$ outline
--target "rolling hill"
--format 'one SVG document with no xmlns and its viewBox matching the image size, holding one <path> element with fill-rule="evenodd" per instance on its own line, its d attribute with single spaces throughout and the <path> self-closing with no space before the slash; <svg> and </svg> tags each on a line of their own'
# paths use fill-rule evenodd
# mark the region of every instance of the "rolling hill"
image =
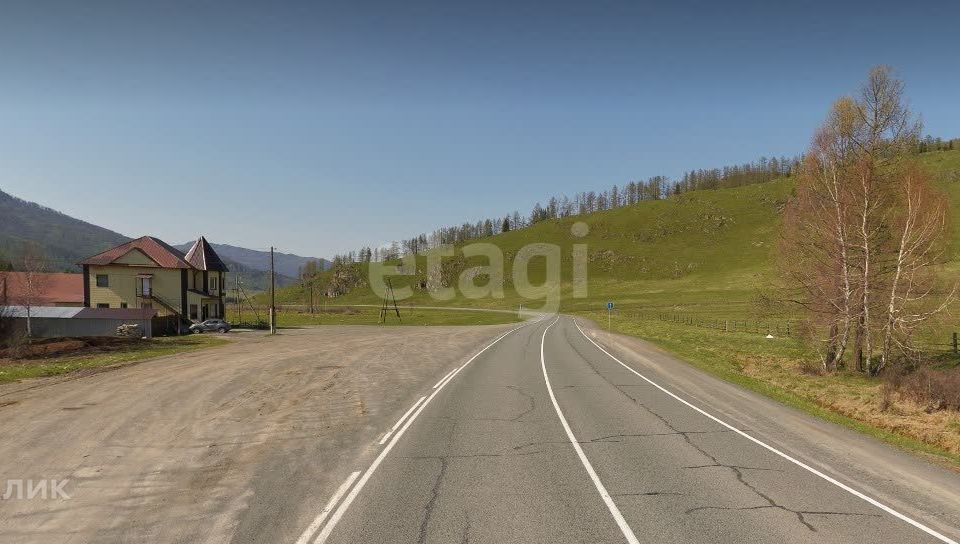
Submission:
<svg viewBox="0 0 960 544">
<path fill-rule="evenodd" d="M 708 317 L 744 318 L 757 315 L 757 300 L 776 275 L 773 264 L 782 210 L 793 189 L 793 181 L 789 178 L 735 188 L 693 191 L 657 201 L 644 201 L 632 206 L 540 222 L 530 227 L 476 240 L 495 244 L 505 253 L 504 298 L 467 299 L 461 296 L 445 301 L 434 301 L 424 289 L 415 289 L 411 304 L 440 304 L 516 308 L 519 304 L 534 305 L 517 294 L 512 282 L 512 263 L 517 252 L 527 244 L 542 242 L 559 245 L 562 257 L 562 308 L 566 311 L 580 311 L 602 307 L 610 299 L 621 309 L 692 313 Z M 960 211 L 960 150 L 925 152 L 920 158 L 936 175 L 939 183 L 953 205 L 952 214 L 955 218 Z M 572 244 L 587 244 L 589 288 L 587 298 L 572 298 Z M 337 303 L 377 303 L 377 298 L 366 283 L 337 298 Z M 426 259 L 418 256 L 416 275 L 391 277 L 395 287 L 413 286 L 426 280 Z M 960 271 L 960 227 L 955 220 L 951 262 L 947 271 Z M 297 285 L 278 291 L 278 299 L 291 304 L 303 302 L 307 296 Z M 485 259 L 460 260 L 450 259 L 454 279 L 466 267 L 486 264 Z M 529 267 L 532 282 L 542 282 L 545 276 L 544 260 L 534 260 Z M 580 239 L 570 234 L 574 223 L 583 222 L 589 227 L 589 233 Z M 322 289 L 330 280 L 332 272 L 326 272 L 318 279 Z M 358 264 L 360 278 L 367 278 L 367 264 Z"/>
</svg>

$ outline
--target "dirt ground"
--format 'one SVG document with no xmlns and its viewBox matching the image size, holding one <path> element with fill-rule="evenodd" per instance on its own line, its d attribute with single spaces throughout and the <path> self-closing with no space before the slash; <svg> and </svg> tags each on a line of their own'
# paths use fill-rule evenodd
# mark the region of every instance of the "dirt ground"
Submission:
<svg viewBox="0 0 960 544">
<path fill-rule="evenodd" d="M 105 337 L 89 337 L 85 338 L 56 338 L 35 340 L 31 343 L 13 348 L 0 349 L 0 364 L 20 364 L 35 359 L 57 356 L 73 356 L 90 355 L 118 350 L 141 340 L 133 338 Z"/>
<path fill-rule="evenodd" d="M 332 470 L 339 459 L 361 457 L 373 450 L 379 431 L 391 425 L 411 403 L 410 392 L 422 390 L 508 327 L 404 327 L 400 332 L 389 327 L 337 327 L 285 331 L 275 338 L 256 333 L 228 335 L 235 341 L 224 347 L 170 356 L 84 377 L 67 376 L 0 385 L 0 472 L 5 480 L 70 480 L 64 489 L 70 499 L 0 500 L 0 532 L 5 543 L 42 542 L 228 542 L 241 533 L 247 541 L 257 541 L 258 532 L 279 519 L 298 520 L 293 513 L 315 509 L 316 490 L 345 477 Z"/>
</svg>

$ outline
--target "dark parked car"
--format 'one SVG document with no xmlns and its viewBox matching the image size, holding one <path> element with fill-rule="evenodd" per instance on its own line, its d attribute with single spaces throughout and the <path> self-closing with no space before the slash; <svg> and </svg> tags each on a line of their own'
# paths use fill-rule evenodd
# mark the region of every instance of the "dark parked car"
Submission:
<svg viewBox="0 0 960 544">
<path fill-rule="evenodd" d="M 217 331 L 215 332 L 225 333 L 231 330 L 230 324 L 221 319 L 209 319 L 202 322 L 193 324 L 189 328 L 190 332 L 197 333 L 210 332 Z"/>
</svg>

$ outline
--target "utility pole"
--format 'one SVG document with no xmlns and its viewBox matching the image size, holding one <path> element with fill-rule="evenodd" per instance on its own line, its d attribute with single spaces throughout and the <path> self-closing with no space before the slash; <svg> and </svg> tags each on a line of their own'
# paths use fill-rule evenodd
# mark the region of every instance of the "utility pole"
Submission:
<svg viewBox="0 0 960 544">
<path fill-rule="evenodd" d="M 270 251 L 270 280 L 271 284 L 270 295 L 270 314 L 269 318 L 270 322 L 270 334 L 276 334 L 276 321 L 275 290 L 274 249 L 272 245 Z"/>
<path fill-rule="evenodd" d="M 309 312 L 311 315 L 315 313 L 314 308 L 314 278 L 312 277 L 308 280 L 303 280 L 305 288 L 310 290 L 308 292 Z"/>
<path fill-rule="evenodd" d="M 240 295 L 240 278 L 238 273 L 235 278 L 236 279 L 235 298 L 236 303 L 237 307 L 237 321 L 238 327 L 242 322 L 242 313 Z"/>
</svg>

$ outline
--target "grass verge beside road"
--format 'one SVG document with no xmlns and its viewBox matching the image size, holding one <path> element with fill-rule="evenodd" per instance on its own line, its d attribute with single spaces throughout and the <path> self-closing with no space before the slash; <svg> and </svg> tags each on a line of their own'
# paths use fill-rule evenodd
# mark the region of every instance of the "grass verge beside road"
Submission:
<svg viewBox="0 0 960 544">
<path fill-rule="evenodd" d="M 400 306 L 400 321 L 394 312 L 388 312 L 384 325 L 422 326 L 429 325 L 490 325 L 512 323 L 521 321 L 516 314 L 508 313 L 479 311 L 411 308 Z M 337 307 L 315 312 L 283 310 L 277 312 L 277 324 L 278 328 L 329 325 L 378 325 L 380 309 L 375 307 Z M 241 315 L 243 322 L 253 322 L 255 318 L 253 311 L 245 310 Z M 259 311 L 259 319 L 267 321 L 267 311 Z M 228 313 L 228 319 L 233 323 L 236 319 L 236 313 Z"/>
<path fill-rule="evenodd" d="M 99 348 L 81 348 L 75 351 L 51 356 L 42 356 L 14 359 L 0 359 L 0 383 L 8 383 L 24 379 L 59 375 L 87 369 L 94 369 L 135 362 L 152 358 L 222 345 L 230 341 L 213 335 L 193 335 L 176 337 L 160 337 L 149 340 L 141 340 Z"/>
<path fill-rule="evenodd" d="M 886 391 L 881 380 L 868 378 L 856 372 L 840 372 L 825 375 L 812 371 L 810 364 L 816 357 L 804 351 L 797 341 L 789 338 L 768 339 L 757 333 L 725 332 L 669 322 L 614 316 L 612 331 L 645 339 L 697 367 L 725 380 L 762 394 L 787 405 L 911 451 L 947 460 L 955 467 L 960 467 L 960 413 L 950 410 L 932 410 Z M 605 311 L 579 313 L 605 326 L 607 318 Z"/>
</svg>

